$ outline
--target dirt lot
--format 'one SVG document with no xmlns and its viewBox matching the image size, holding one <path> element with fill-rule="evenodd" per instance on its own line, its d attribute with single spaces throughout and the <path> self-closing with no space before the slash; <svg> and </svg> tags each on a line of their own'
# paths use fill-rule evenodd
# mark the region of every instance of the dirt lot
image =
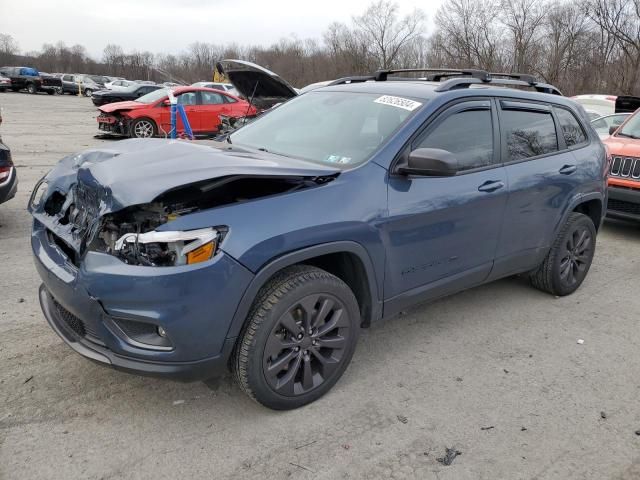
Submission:
<svg viewBox="0 0 640 480">
<path fill-rule="evenodd" d="M 228 377 L 214 382 L 187 384 L 131 376 L 94 365 L 70 350 L 48 327 L 41 314 L 36 295 L 39 280 L 32 263 L 29 242 L 30 220 L 25 208 L 33 184 L 62 156 L 105 141 L 94 139 L 96 111 L 87 98 L 0 93 L 4 120 L 1 137 L 12 148 L 20 180 L 19 195 L 0 209 L 0 479 L 237 478 L 355 478 L 488 479 L 640 479 L 640 365 L 640 271 L 640 227 L 608 222 L 601 233 L 594 266 L 584 286 L 572 297 L 557 299 L 532 289 L 523 280 L 509 279 L 412 310 L 363 333 L 352 365 L 333 391 L 316 403 L 297 411 L 278 413 L 265 409 L 246 398 Z M 448 446 L 463 452 L 449 467 L 437 462 Z"/>
</svg>

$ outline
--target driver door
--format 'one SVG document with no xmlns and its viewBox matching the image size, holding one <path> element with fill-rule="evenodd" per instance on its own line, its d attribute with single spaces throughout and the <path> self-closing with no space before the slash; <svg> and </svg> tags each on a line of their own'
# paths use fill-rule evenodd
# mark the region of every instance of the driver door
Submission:
<svg viewBox="0 0 640 480">
<path fill-rule="evenodd" d="M 441 177 L 390 175 L 388 190 L 389 217 L 385 226 L 388 243 L 384 293 L 385 299 L 385 315 L 391 315 L 414 302 L 439 297 L 483 282 L 491 272 L 502 225 L 508 193 L 505 169 L 500 163 L 500 142 L 495 107 L 490 98 L 457 103 L 427 122 L 423 130 L 411 144 L 409 150 L 421 148 L 434 148 L 446 150 L 454 154 L 458 162 L 458 171 L 455 175 Z"/>
<path fill-rule="evenodd" d="M 202 130 L 201 113 L 198 108 L 197 92 L 191 91 L 182 93 L 176 96 L 178 104 L 183 106 L 191 128 L 194 133 L 198 132 Z M 170 115 L 170 105 L 165 105 L 163 101 L 160 108 L 162 109 L 160 121 L 162 128 L 168 135 L 171 130 Z M 184 125 L 178 112 L 177 114 L 177 131 L 179 134 L 185 132 Z"/>
</svg>

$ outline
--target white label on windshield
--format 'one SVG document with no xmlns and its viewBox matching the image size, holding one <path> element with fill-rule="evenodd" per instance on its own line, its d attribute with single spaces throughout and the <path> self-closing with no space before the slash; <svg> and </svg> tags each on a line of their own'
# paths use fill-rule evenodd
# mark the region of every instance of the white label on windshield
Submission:
<svg viewBox="0 0 640 480">
<path fill-rule="evenodd" d="M 385 95 L 376 99 L 374 102 L 377 103 L 389 105 L 404 109 L 409 111 L 413 111 L 422 105 L 422 103 L 405 98 L 387 95 Z"/>
</svg>

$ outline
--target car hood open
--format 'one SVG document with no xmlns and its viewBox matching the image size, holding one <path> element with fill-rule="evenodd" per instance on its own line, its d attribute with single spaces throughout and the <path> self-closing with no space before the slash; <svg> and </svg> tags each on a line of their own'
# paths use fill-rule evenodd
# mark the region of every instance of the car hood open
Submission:
<svg viewBox="0 0 640 480">
<path fill-rule="evenodd" d="M 266 109 L 270 108 L 276 104 L 281 103 L 298 95 L 297 90 L 275 73 L 268 70 L 256 64 L 242 60 L 226 59 L 216 63 L 216 68 L 218 72 L 226 77 L 233 85 L 239 93 L 247 99 L 252 99 L 252 103 L 256 106 L 262 109 Z"/>
</svg>

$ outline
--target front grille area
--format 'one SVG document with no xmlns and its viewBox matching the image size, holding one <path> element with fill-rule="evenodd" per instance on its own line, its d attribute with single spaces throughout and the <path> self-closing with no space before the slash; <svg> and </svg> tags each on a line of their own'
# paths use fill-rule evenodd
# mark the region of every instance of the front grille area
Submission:
<svg viewBox="0 0 640 480">
<path fill-rule="evenodd" d="M 640 204 L 624 201 L 623 200 L 609 199 L 607 206 L 609 210 L 615 211 L 623 213 L 636 215 L 640 215 Z"/>
<path fill-rule="evenodd" d="M 57 312 L 60 317 L 71 330 L 75 332 L 78 336 L 82 337 L 86 336 L 86 331 L 85 327 L 84 322 L 63 307 L 53 298 L 53 302 Z"/>
<path fill-rule="evenodd" d="M 626 178 L 636 180 L 640 180 L 640 158 L 628 157 L 614 156 L 610 171 L 610 176 L 622 178 Z"/>
<path fill-rule="evenodd" d="M 89 336 L 98 338 L 97 332 L 93 329 L 91 325 L 83 321 L 65 308 L 53 298 L 52 299 L 53 303 L 59 316 L 72 331 L 81 337 L 85 337 Z"/>
</svg>

